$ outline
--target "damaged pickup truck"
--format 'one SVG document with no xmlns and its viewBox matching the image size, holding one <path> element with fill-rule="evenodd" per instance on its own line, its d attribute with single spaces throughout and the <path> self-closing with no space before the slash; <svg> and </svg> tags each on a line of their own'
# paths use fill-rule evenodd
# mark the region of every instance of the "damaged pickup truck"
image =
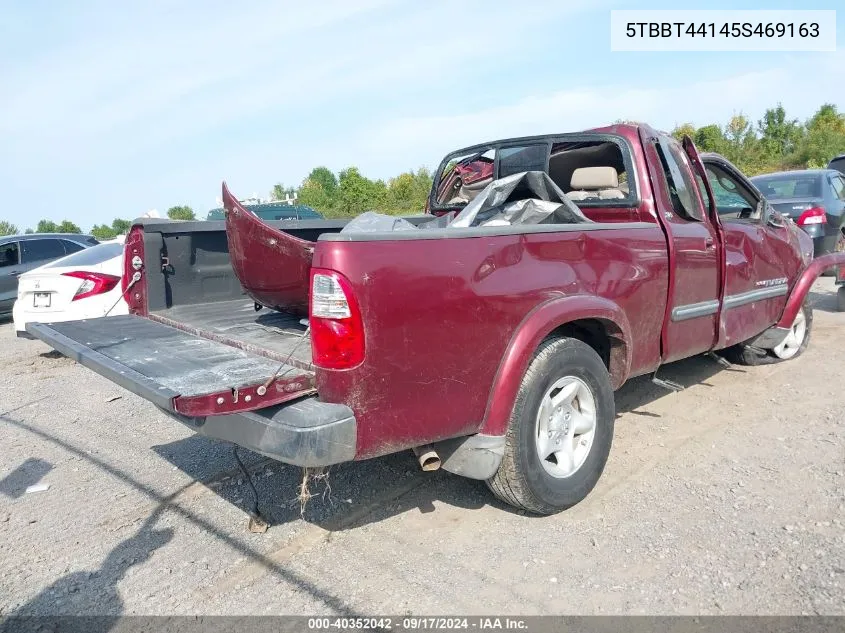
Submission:
<svg viewBox="0 0 845 633">
<path fill-rule="evenodd" d="M 499 499 L 534 513 L 549 515 L 584 499 L 599 480 L 611 448 L 615 414 L 614 391 L 631 377 L 648 374 L 669 390 L 681 387 L 655 374 L 664 363 L 718 350 L 733 361 L 754 365 L 796 359 L 809 343 L 813 315 L 805 297 L 821 271 L 845 262 L 845 252 L 814 258 L 810 238 L 777 212 L 735 167 L 719 155 L 699 154 L 688 137 L 682 143 L 646 125 L 618 125 L 576 133 L 512 139 L 467 148 L 448 155 L 439 166 L 424 215 L 398 219 L 369 215 L 350 221 L 319 220 L 264 222 L 246 212 L 224 185 L 225 222 L 136 221 L 126 240 L 124 288 L 131 314 L 83 321 L 27 325 L 28 331 L 64 354 L 139 395 L 200 434 L 240 445 L 289 464 L 318 467 L 414 449 L 422 465 L 485 481 Z"/>
</svg>

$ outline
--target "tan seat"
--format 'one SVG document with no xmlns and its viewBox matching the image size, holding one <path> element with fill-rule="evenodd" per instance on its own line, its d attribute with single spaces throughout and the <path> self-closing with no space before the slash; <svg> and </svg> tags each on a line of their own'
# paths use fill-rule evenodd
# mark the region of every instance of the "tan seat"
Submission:
<svg viewBox="0 0 845 633">
<path fill-rule="evenodd" d="M 571 191 L 566 194 L 571 200 L 610 199 L 624 199 L 627 195 L 619 188 L 618 175 L 615 169 L 609 166 L 600 166 L 596 167 L 586 167 L 575 169 L 570 180 Z"/>
</svg>

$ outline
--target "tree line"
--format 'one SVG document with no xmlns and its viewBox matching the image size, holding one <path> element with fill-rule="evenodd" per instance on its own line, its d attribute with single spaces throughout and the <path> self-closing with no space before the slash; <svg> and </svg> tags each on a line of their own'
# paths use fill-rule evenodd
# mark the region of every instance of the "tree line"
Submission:
<svg viewBox="0 0 845 633">
<path fill-rule="evenodd" d="M 767 109 L 762 117 L 755 123 L 742 113 L 736 114 L 723 126 L 712 124 L 696 128 L 688 123 L 676 127 L 671 133 L 678 139 L 688 134 L 694 141 L 699 150 L 722 154 L 749 176 L 781 170 L 825 168 L 834 156 L 845 153 L 845 113 L 840 113 L 834 104 L 824 104 L 806 121 L 788 117 L 783 105 L 779 104 L 773 108 Z"/>
<path fill-rule="evenodd" d="M 121 235 L 125 235 L 131 227 L 133 221 L 125 219 L 115 218 L 110 225 L 106 224 L 95 224 L 88 233 L 100 240 L 109 240 Z M 51 220 L 40 220 L 35 229 L 29 228 L 25 229 L 24 234 L 45 233 L 71 233 L 80 234 L 84 233 L 78 225 L 68 220 L 57 223 Z M 196 219 L 192 208 L 188 206 L 175 206 L 168 209 L 167 214 L 170 219 L 191 220 Z M 0 236 L 20 234 L 17 226 L 5 220 L 0 220 Z"/>
<path fill-rule="evenodd" d="M 725 125 L 711 124 L 699 127 L 686 123 L 675 127 L 671 132 L 677 139 L 689 134 L 700 150 L 721 153 L 749 176 L 773 171 L 825 167 L 831 158 L 845 152 L 845 113 L 840 113 L 834 104 L 824 104 L 806 121 L 788 117 L 781 103 L 765 111 L 761 119 L 754 122 L 741 112 L 731 117 Z M 400 215 L 422 212 L 432 184 L 432 173 L 424 167 L 405 172 L 387 180 L 366 178 L 354 165 L 336 174 L 324 166 L 313 168 L 297 188 L 275 184 L 270 193 L 271 200 L 282 200 L 296 195 L 298 203 L 309 206 L 330 218 L 355 216 L 368 210 Z M 94 225 L 89 232 L 100 240 L 111 239 L 126 232 L 131 224 L 129 220 L 115 219 L 111 225 Z M 42 219 L 34 229 L 28 228 L 25 233 L 63 232 L 68 233 L 81 233 L 80 227 L 67 219 L 59 223 Z M 197 218 L 190 206 L 181 205 L 168 208 L 167 215 L 170 219 L 192 220 Z M 9 222 L 0 220 L 0 235 L 18 234 L 18 227 Z"/>
</svg>

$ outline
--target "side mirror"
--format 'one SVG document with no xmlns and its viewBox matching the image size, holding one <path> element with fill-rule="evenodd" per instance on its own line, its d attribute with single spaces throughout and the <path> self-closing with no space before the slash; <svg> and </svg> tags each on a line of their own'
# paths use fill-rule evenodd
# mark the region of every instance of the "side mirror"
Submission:
<svg viewBox="0 0 845 633">
<path fill-rule="evenodd" d="M 773 227 L 778 228 L 782 228 L 786 226 L 786 222 L 783 216 L 769 205 L 766 205 L 765 216 L 766 214 L 766 224 Z"/>
</svg>

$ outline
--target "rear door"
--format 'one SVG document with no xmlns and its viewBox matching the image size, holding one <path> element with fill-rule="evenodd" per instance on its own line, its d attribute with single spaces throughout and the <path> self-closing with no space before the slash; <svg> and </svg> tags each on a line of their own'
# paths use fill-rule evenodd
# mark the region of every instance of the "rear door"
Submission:
<svg viewBox="0 0 845 633">
<path fill-rule="evenodd" d="M 711 350 L 717 339 L 721 277 L 720 270 L 720 240 L 716 229 L 709 218 L 695 183 L 689 159 L 678 142 L 670 137 L 644 126 L 640 128 L 651 180 L 656 209 L 667 232 L 671 260 L 669 292 L 669 313 L 663 341 L 663 362 L 669 362 Z"/>
<path fill-rule="evenodd" d="M 10 312 L 17 295 L 18 277 L 22 271 L 20 265 L 20 251 L 18 242 L 8 242 L 0 245 L 0 313 Z"/>
<path fill-rule="evenodd" d="M 722 308 L 722 330 L 718 347 L 725 347 L 750 339 L 776 322 L 784 308 L 790 285 L 795 280 L 802 265 L 797 237 L 786 225 L 776 226 L 765 222 L 768 204 L 739 170 L 724 158 L 713 154 L 706 154 L 702 157 L 714 206 L 724 233 L 726 259 L 725 286 Z M 702 185 L 702 195 L 711 195 Z"/>
</svg>

